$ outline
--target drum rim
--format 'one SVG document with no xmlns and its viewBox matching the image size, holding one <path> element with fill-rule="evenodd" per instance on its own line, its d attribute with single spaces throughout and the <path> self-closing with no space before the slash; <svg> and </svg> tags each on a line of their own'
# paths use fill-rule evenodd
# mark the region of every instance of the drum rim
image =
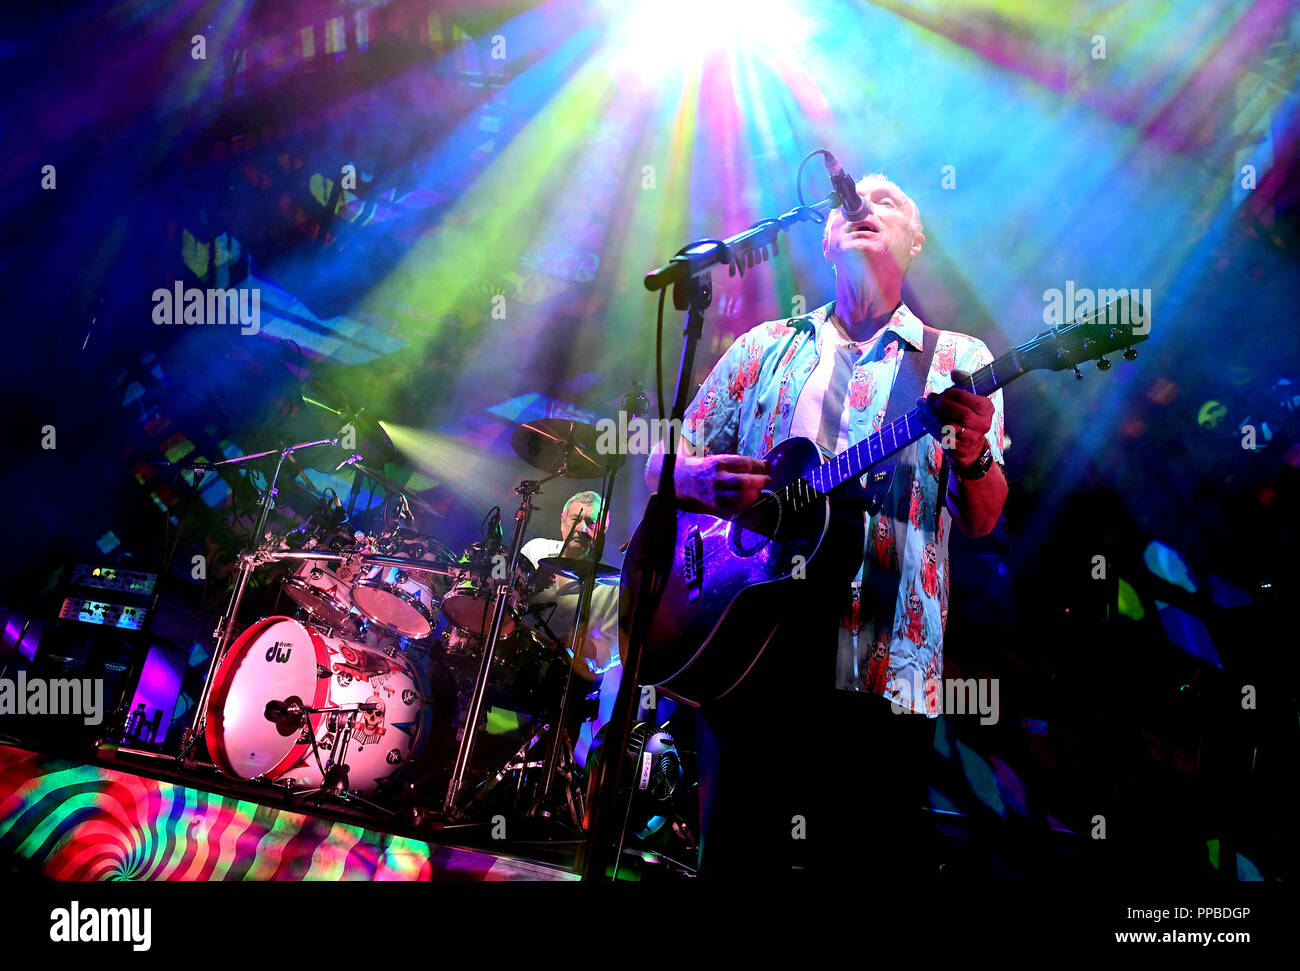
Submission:
<svg viewBox="0 0 1300 971">
<path fill-rule="evenodd" d="M 433 596 L 432 588 L 426 587 L 433 602 L 433 609 L 426 608 L 424 604 L 405 591 L 383 582 L 364 579 L 352 584 L 350 591 L 353 607 L 371 623 L 388 633 L 415 639 L 422 639 L 430 635 L 435 627 L 434 612 L 440 605 L 440 600 Z M 408 604 L 428 623 L 428 629 L 422 635 L 399 630 L 384 622 L 377 619 L 356 602 L 356 592 L 358 588 L 380 590 Z"/>
<path fill-rule="evenodd" d="M 486 610 L 484 616 L 486 626 L 481 629 L 472 626 L 464 626 L 457 623 L 447 609 L 448 601 L 454 599 L 449 595 L 441 604 L 441 615 L 447 619 L 449 626 L 469 635 L 485 640 L 491 625 L 491 601 L 485 599 Z M 508 610 L 502 620 L 501 637 L 511 636 L 518 626 Z M 470 599 L 480 599 L 476 597 Z"/>
<path fill-rule="evenodd" d="M 243 776 L 238 774 L 225 753 L 224 733 L 218 728 L 235 662 L 247 646 L 274 623 L 286 621 L 297 625 L 307 633 L 314 650 L 317 667 L 329 667 L 329 653 L 317 631 L 294 618 L 282 615 L 274 615 L 255 622 L 231 643 L 216 672 L 209 700 L 205 730 L 205 739 L 208 751 L 215 765 L 231 777 L 243 780 Z M 311 748 L 310 742 L 295 742 L 286 756 L 270 770 L 259 775 L 272 782 L 294 767 Z M 328 700 L 329 679 L 317 677 L 314 686 L 315 692 L 310 707 L 323 708 Z M 307 716 L 314 735 L 318 734 L 324 714 L 315 714 Z"/>
<path fill-rule="evenodd" d="M 309 594 L 326 606 L 337 606 L 346 619 L 352 619 L 352 613 L 356 606 L 348 602 L 341 601 L 323 593 L 322 589 L 302 580 L 297 575 L 284 579 L 284 587 Z M 313 608 L 290 596 L 300 608 L 311 614 Z"/>
<path fill-rule="evenodd" d="M 473 636 L 484 638 L 491 624 L 491 607 L 494 597 L 493 586 L 489 583 L 480 583 L 477 574 L 456 582 L 441 600 L 439 608 L 442 616 L 446 618 L 450 626 Z M 448 609 L 449 605 L 455 610 L 457 609 L 452 602 L 461 598 L 484 602 L 486 626 L 480 630 L 473 626 L 466 626 L 456 623 Z M 503 620 L 501 635 L 506 636 L 513 632 L 517 625 L 508 610 Z M 457 591 L 466 586 L 471 587 L 473 592 L 467 593 Z"/>
</svg>

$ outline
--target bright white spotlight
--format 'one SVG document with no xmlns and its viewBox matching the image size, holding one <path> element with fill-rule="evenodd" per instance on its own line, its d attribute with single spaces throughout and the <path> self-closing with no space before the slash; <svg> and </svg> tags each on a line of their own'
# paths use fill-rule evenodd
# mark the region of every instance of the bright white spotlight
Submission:
<svg viewBox="0 0 1300 971">
<path fill-rule="evenodd" d="M 640 0 L 632 5 L 614 0 L 603 0 L 612 22 L 610 54 L 616 65 L 629 69 L 647 80 L 658 79 L 700 62 L 710 54 L 724 52 L 732 55 L 761 53 L 797 55 L 797 47 L 807 38 L 807 19 L 797 14 L 793 0 Z"/>
</svg>

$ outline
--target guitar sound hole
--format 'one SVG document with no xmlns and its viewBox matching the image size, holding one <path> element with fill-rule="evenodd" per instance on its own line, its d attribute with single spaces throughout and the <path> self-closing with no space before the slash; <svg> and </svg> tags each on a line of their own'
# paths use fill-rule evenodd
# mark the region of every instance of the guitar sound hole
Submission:
<svg viewBox="0 0 1300 971">
<path fill-rule="evenodd" d="M 728 537 L 733 551 L 742 556 L 750 556 L 757 552 L 776 536 L 781 524 L 783 509 L 781 497 L 767 490 L 754 505 L 743 513 L 733 518 Z"/>
</svg>

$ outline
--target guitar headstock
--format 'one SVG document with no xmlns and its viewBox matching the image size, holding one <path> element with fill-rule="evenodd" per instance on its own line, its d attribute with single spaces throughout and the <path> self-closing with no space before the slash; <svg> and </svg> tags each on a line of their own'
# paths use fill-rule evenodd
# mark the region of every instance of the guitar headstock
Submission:
<svg viewBox="0 0 1300 971">
<path fill-rule="evenodd" d="M 1018 349 L 1019 363 L 1024 370 L 1045 369 L 1059 371 L 1074 368 L 1078 377 L 1077 364 L 1091 360 L 1098 360 L 1098 368 L 1105 371 L 1111 365 L 1103 356 L 1122 349 L 1124 360 L 1133 360 L 1137 355 L 1134 345 L 1148 339 L 1151 321 L 1139 303 L 1128 294 L 1075 319 L 1071 324 L 1046 330 Z"/>
</svg>

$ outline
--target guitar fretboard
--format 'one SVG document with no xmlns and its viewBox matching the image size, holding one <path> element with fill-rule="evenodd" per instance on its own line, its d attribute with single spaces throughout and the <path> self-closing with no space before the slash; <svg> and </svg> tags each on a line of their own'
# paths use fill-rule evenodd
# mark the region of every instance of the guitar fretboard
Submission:
<svg viewBox="0 0 1300 971">
<path fill-rule="evenodd" d="M 919 415 L 919 409 L 913 409 L 833 457 L 803 479 L 818 494 L 824 494 L 850 479 L 860 476 L 871 467 L 927 434 Z M 972 373 L 962 389 L 985 397 L 1026 373 L 1027 369 L 1022 366 L 1017 348 Z"/>
</svg>

